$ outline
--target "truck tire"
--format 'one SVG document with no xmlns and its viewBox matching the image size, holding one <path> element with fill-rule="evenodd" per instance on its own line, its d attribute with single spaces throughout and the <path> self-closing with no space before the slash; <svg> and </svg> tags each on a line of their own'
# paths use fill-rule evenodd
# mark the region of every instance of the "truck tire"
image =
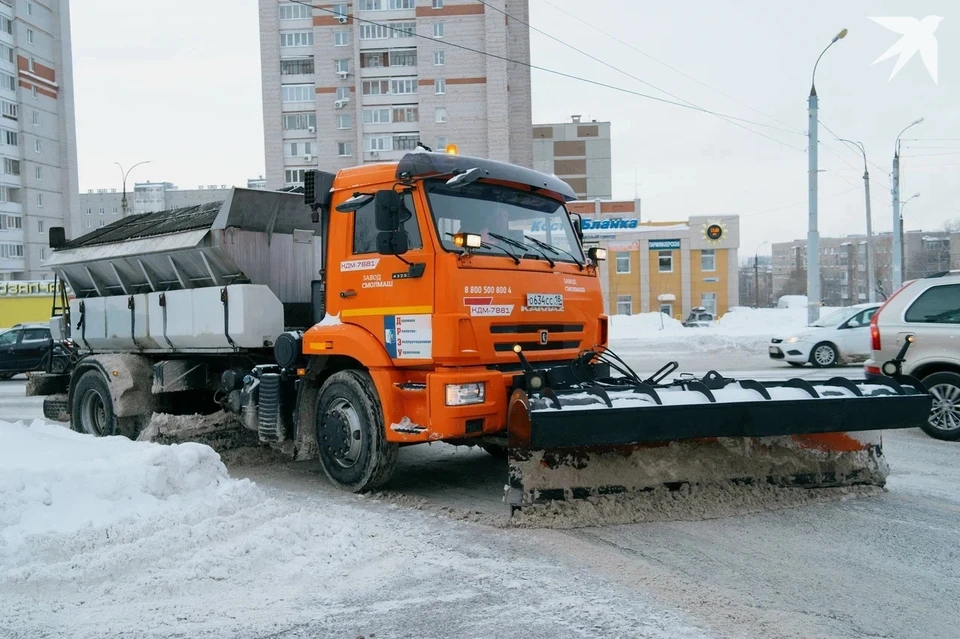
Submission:
<svg viewBox="0 0 960 639">
<path fill-rule="evenodd" d="M 320 462 L 327 477 L 339 488 L 359 493 L 379 488 L 390 479 L 397 461 L 398 444 L 386 442 L 382 411 L 376 388 L 371 378 L 363 371 L 345 370 L 333 374 L 322 386 L 317 401 L 315 419 Z"/>
<path fill-rule="evenodd" d="M 960 374 L 952 372 L 938 372 L 923 378 L 922 382 L 934 398 L 932 410 L 928 420 L 922 424 L 921 428 L 930 436 L 937 439 L 948 441 L 955 441 L 960 440 Z"/>
<path fill-rule="evenodd" d="M 111 436 L 115 434 L 116 422 L 111 394 L 106 381 L 101 373 L 96 370 L 91 370 L 84 373 L 78 381 L 73 390 L 71 406 L 72 426 L 74 430 L 99 437 L 106 436 Z"/>
</svg>

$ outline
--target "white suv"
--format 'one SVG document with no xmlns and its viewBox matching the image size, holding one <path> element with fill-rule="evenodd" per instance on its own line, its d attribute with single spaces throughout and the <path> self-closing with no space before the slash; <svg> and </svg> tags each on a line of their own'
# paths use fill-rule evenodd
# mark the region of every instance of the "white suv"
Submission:
<svg viewBox="0 0 960 639">
<path fill-rule="evenodd" d="M 924 430 L 932 437 L 951 441 L 960 440 L 960 270 L 934 274 L 925 278 L 907 282 L 884 303 L 871 319 L 871 339 L 872 357 L 864 364 L 867 377 L 887 373 L 909 375 L 922 381 L 933 397 L 932 411 Z M 884 367 L 885 363 L 895 359 L 909 336 L 913 336 L 902 362 Z"/>
</svg>

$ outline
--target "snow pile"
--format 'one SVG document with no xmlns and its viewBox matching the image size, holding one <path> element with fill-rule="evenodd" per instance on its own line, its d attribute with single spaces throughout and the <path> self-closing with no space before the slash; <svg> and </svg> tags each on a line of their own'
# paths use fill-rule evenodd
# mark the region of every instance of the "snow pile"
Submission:
<svg viewBox="0 0 960 639">
<path fill-rule="evenodd" d="M 96 438 L 37 420 L 31 426 L 0 421 L 0 582 L 6 578 L 17 581 L 45 574 L 43 562 L 64 560 L 99 547 L 134 544 L 160 527 L 199 521 L 232 513 L 263 501 L 262 493 L 251 481 L 231 479 L 216 452 L 207 446 L 191 443 L 169 446 L 133 441 L 122 437 Z"/>
<path fill-rule="evenodd" d="M 681 322 L 664 314 L 652 312 L 629 315 L 614 315 L 609 318 L 609 330 L 611 338 L 620 339 L 629 339 L 669 335 L 688 335 L 690 329 L 684 328 Z"/>
<path fill-rule="evenodd" d="M 806 309 L 808 302 L 807 296 L 803 295 L 785 295 L 780 297 L 777 304 L 778 308 L 801 308 Z"/>
</svg>

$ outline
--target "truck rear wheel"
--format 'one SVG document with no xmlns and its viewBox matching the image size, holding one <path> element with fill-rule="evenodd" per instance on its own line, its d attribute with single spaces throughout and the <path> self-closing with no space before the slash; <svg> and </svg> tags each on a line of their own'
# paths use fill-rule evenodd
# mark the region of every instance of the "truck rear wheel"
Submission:
<svg viewBox="0 0 960 639">
<path fill-rule="evenodd" d="M 327 477 L 340 488 L 354 492 L 363 492 L 380 487 L 389 480 L 396 465 L 398 445 L 386 441 L 382 410 L 374 383 L 365 372 L 351 370 L 336 372 L 323 384 L 318 397 L 315 419 L 320 462 Z"/>
<path fill-rule="evenodd" d="M 74 430 L 99 437 L 113 435 L 115 428 L 115 418 L 111 394 L 102 374 L 96 370 L 90 370 L 82 375 L 74 387 L 71 406 L 72 424 Z"/>
</svg>

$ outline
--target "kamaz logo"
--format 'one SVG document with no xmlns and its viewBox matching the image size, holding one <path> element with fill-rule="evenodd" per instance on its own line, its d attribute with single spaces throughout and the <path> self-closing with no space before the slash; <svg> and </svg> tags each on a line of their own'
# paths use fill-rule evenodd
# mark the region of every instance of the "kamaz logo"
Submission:
<svg viewBox="0 0 960 639">
<path fill-rule="evenodd" d="M 639 220 L 635 219 L 613 218 L 602 218 L 598 219 L 582 218 L 582 229 L 585 231 L 593 230 L 616 229 L 634 229 L 638 228 Z M 535 232 L 539 231 L 542 232 L 546 230 L 546 225 L 541 219 L 532 224 L 531 231 Z M 561 230 L 563 226 L 559 223 L 551 223 L 551 230 Z"/>
</svg>

